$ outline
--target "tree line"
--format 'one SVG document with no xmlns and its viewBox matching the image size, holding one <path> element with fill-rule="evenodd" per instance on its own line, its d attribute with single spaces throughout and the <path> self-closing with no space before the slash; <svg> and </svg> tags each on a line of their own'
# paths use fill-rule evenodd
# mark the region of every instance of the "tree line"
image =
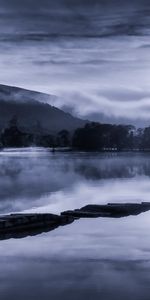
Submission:
<svg viewBox="0 0 150 300">
<path fill-rule="evenodd" d="M 133 125 L 123 125 L 103 124 L 95 122 L 91 122 L 86 124 L 84 128 L 78 128 L 75 132 L 73 136 L 72 144 L 74 148 L 87 151 L 123 151 L 150 150 L 150 127 L 144 128 L 145 129 L 140 128 L 136 129 Z"/>
<path fill-rule="evenodd" d="M 41 129 L 41 125 L 37 121 L 37 130 L 33 133 L 27 132 L 19 127 L 18 121 L 16 117 L 13 117 L 9 122 L 8 126 L 1 131 L 0 138 L 0 147 L 25 147 L 32 146 L 51 147 L 55 148 L 60 147 L 70 147 L 71 149 L 87 151 L 137 151 L 135 150 L 144 151 L 150 151 L 150 127 L 136 129 L 134 126 L 128 125 L 123 125 L 103 124 L 95 122 L 91 122 L 87 123 L 84 127 L 78 128 L 72 133 L 65 129 L 62 130 L 56 134 L 44 134 Z"/>
<path fill-rule="evenodd" d="M 36 122 L 36 128 L 32 128 L 31 132 L 27 132 L 24 128 L 20 128 L 18 120 L 16 117 L 14 117 L 9 121 L 8 126 L 1 131 L 0 138 L 0 144 L 1 148 L 6 147 L 27 147 L 31 146 L 48 147 L 66 147 L 70 146 L 70 136 L 69 131 L 63 129 L 59 132 L 57 134 L 53 134 L 45 133 L 42 129 L 42 127 L 39 121 Z"/>
</svg>

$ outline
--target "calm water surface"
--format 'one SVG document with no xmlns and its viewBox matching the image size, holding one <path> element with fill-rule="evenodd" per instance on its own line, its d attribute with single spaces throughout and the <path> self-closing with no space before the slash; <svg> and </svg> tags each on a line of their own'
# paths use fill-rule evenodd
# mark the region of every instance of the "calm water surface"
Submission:
<svg viewBox="0 0 150 300">
<path fill-rule="evenodd" d="M 19 239 L 12 239 L 0 241 L 0 300 L 28 300 L 42 300 L 57 299 L 68 300 L 115 300 L 119 299 L 150 300 L 150 211 L 139 215 L 118 219 L 101 218 L 95 219 L 83 219 L 66 226 L 60 227 L 51 232 Z M 100 204 L 110 202 L 133 202 L 150 201 L 150 154 L 122 153 L 123 154 L 58 153 L 54 154 L 47 150 L 30 148 L 22 150 L 10 149 L 0 152 L 0 214 L 19 211 L 59 213 L 64 210 L 79 208 L 87 204 Z"/>
</svg>

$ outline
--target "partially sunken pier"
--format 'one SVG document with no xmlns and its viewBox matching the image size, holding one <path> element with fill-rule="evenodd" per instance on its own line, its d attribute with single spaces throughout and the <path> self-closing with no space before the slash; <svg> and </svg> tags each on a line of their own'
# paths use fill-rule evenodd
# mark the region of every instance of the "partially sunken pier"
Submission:
<svg viewBox="0 0 150 300">
<path fill-rule="evenodd" d="M 41 233 L 50 231 L 62 226 L 69 224 L 80 218 L 96 218 L 100 217 L 111 218 L 117 218 L 126 217 L 132 215 L 136 215 L 150 210 L 150 202 L 144 202 L 140 203 L 109 203 L 105 205 L 87 205 L 79 209 L 65 211 L 58 215 L 48 213 L 44 214 L 33 213 L 29 214 L 24 213 L 17 214 L 13 214 L 0 216 L 0 240 L 11 238 L 20 238 L 25 237 L 31 235 L 36 235 Z"/>
<path fill-rule="evenodd" d="M 74 218 L 70 216 L 61 216 L 53 214 L 40 214 L 36 213 L 26 214 L 27 213 L 21 214 L 12 214 L 8 215 L 0 216 L 0 239 L 6 239 L 14 237 L 14 238 L 18 238 L 25 237 L 29 235 L 35 235 L 53 230 L 60 226 L 63 226 L 72 223 L 74 220 Z"/>
<path fill-rule="evenodd" d="M 150 210 L 150 202 L 142 202 L 142 203 L 135 204 L 137 203 L 127 203 L 123 204 L 117 203 L 109 203 L 105 205 L 87 205 L 83 207 L 80 209 L 71 210 L 62 212 L 61 215 L 64 216 L 70 216 L 80 218 L 87 218 L 106 217 L 117 218 L 124 217 L 132 215 L 137 215 L 143 212 Z"/>
</svg>

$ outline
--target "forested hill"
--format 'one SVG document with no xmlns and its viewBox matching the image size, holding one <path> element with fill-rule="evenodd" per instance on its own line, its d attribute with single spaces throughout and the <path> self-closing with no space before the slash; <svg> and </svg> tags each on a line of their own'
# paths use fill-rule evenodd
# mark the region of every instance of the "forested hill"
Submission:
<svg viewBox="0 0 150 300">
<path fill-rule="evenodd" d="M 6 127 L 12 117 L 15 116 L 17 117 L 19 126 L 27 131 L 34 132 L 40 129 L 44 133 L 54 133 L 58 132 L 63 129 L 66 129 L 70 131 L 74 131 L 77 127 L 84 126 L 85 121 L 74 117 L 70 114 L 63 111 L 47 103 L 48 102 L 50 103 L 52 98 L 54 100 L 55 96 L 45 94 L 27 90 L 15 87 L 12 87 L 4 85 L 0 85 L 0 129 Z"/>
</svg>

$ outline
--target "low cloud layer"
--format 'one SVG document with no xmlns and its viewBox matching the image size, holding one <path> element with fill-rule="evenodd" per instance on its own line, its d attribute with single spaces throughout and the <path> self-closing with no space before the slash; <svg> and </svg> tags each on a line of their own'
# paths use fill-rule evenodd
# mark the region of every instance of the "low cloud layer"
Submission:
<svg viewBox="0 0 150 300">
<path fill-rule="evenodd" d="M 71 0 L 43 1 L 12 1 L 0 1 L 1 14 L 0 23 L 0 83 L 19 86 L 26 88 L 58 95 L 59 99 L 52 104 L 70 111 L 82 117 L 95 119 L 100 121 L 137 123 L 141 125 L 148 124 L 150 113 L 150 88 L 149 84 L 150 70 L 150 44 L 149 40 L 150 28 L 149 14 L 150 8 L 148 1 L 125 1 L 118 0 L 96 1 L 75 1 Z"/>
</svg>

